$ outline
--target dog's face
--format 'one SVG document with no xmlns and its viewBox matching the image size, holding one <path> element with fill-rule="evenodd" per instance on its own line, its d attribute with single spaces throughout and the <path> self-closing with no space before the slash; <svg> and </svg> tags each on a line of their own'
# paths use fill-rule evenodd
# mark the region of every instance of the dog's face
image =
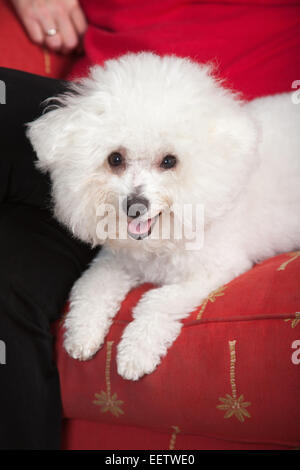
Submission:
<svg viewBox="0 0 300 470">
<path fill-rule="evenodd" d="M 256 160 L 256 130 L 242 105 L 212 78 L 208 67 L 195 64 L 187 60 L 174 57 L 161 57 L 148 53 L 126 55 L 117 60 L 108 61 L 103 68 L 98 66 L 93 68 L 89 77 L 73 87 L 75 92 L 60 98 L 61 106 L 51 110 L 29 125 L 28 135 L 37 154 L 39 168 L 50 173 L 53 184 L 54 207 L 57 218 L 64 223 L 80 238 L 94 244 L 103 243 L 98 228 L 104 216 L 103 206 L 114 207 L 117 220 L 125 220 L 127 237 L 121 237 L 117 228 L 117 239 L 112 242 L 115 246 L 121 245 L 150 247 L 154 227 L 164 220 L 164 214 L 174 207 L 201 204 L 204 208 L 205 224 L 209 224 L 229 210 L 246 184 Z"/>
</svg>

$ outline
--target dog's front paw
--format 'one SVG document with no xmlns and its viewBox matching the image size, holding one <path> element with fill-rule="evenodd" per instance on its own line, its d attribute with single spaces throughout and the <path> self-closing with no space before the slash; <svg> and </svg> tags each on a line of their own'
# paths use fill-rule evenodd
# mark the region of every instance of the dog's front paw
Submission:
<svg viewBox="0 0 300 470">
<path fill-rule="evenodd" d="M 79 313 L 78 308 L 71 308 L 71 309 L 66 318 L 64 326 L 65 326 L 64 348 L 71 357 L 80 361 L 84 361 L 92 358 L 101 347 L 109 327 L 109 324 L 103 320 L 102 324 L 99 326 L 99 321 L 87 316 L 87 311 L 83 308 Z"/>
<path fill-rule="evenodd" d="M 102 343 L 98 338 L 93 338 L 86 339 L 88 338 L 78 335 L 68 335 L 64 341 L 64 345 L 65 349 L 70 356 L 74 359 L 81 360 L 79 361 L 84 361 L 92 358 L 101 347 Z"/>
<path fill-rule="evenodd" d="M 141 325 L 136 320 L 129 324 L 124 332 L 122 339 L 117 348 L 117 368 L 119 375 L 128 380 L 137 380 L 144 375 L 153 372 L 160 362 L 160 356 L 155 345 L 155 340 L 152 344 L 150 335 L 146 339 L 140 329 Z"/>
<path fill-rule="evenodd" d="M 160 359 L 158 355 L 143 348 L 136 344 L 129 343 L 122 340 L 118 347 L 117 362 L 117 366 L 118 374 L 125 379 L 130 380 L 137 380 L 146 374 L 153 372 L 160 362 Z"/>
</svg>

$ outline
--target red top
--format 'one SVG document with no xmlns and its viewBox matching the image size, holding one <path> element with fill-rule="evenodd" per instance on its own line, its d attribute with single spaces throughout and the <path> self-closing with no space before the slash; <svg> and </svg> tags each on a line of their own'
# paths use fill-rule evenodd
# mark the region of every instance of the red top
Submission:
<svg viewBox="0 0 300 470">
<path fill-rule="evenodd" d="M 259 1 L 231 0 L 216 1 L 172 0 L 80 0 L 90 25 L 85 40 L 86 57 L 78 61 L 72 72 L 72 77 L 86 74 L 88 66 L 128 52 L 151 51 L 161 54 L 175 54 L 181 56 L 187 56 L 199 62 L 211 61 L 217 65 L 219 75 L 227 80 L 227 85 L 243 93 L 247 99 L 263 95 L 291 90 L 291 83 L 300 77 L 300 0 L 263 0 Z"/>
</svg>

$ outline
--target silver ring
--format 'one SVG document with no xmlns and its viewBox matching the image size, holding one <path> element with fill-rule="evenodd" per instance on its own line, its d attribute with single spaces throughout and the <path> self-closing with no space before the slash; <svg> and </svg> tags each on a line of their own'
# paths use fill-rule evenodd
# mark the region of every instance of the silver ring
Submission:
<svg viewBox="0 0 300 470">
<path fill-rule="evenodd" d="M 57 30 L 56 28 L 51 28 L 47 30 L 46 35 L 51 37 L 56 35 L 58 31 Z"/>
</svg>

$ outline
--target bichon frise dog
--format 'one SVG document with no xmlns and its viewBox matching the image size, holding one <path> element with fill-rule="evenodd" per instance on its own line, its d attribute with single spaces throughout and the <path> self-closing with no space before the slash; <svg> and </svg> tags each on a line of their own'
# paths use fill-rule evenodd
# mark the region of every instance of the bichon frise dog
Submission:
<svg viewBox="0 0 300 470">
<path fill-rule="evenodd" d="M 210 67 L 173 56 L 162 57 L 149 53 L 127 55 L 92 68 L 89 77 L 76 84 L 70 85 L 71 92 L 58 97 L 56 106 L 28 126 L 28 135 L 38 156 L 38 167 L 52 176 L 55 216 L 82 240 L 103 247 L 83 276 L 75 283 L 71 293 L 70 311 L 66 318 L 65 348 L 72 357 L 81 360 L 90 359 L 102 345 L 113 319 L 127 293 L 138 284 L 149 281 L 159 286 L 145 293 L 133 311 L 133 320 L 125 329 L 117 351 L 117 372 L 125 379 L 136 380 L 155 369 L 180 332 L 183 320 L 213 291 L 252 267 L 255 262 L 282 252 L 298 249 L 300 245 L 300 105 L 294 104 L 292 94 L 287 93 L 258 99 L 246 104 L 213 77 Z M 193 243 L 191 234 L 196 234 L 197 241 Z"/>
</svg>

